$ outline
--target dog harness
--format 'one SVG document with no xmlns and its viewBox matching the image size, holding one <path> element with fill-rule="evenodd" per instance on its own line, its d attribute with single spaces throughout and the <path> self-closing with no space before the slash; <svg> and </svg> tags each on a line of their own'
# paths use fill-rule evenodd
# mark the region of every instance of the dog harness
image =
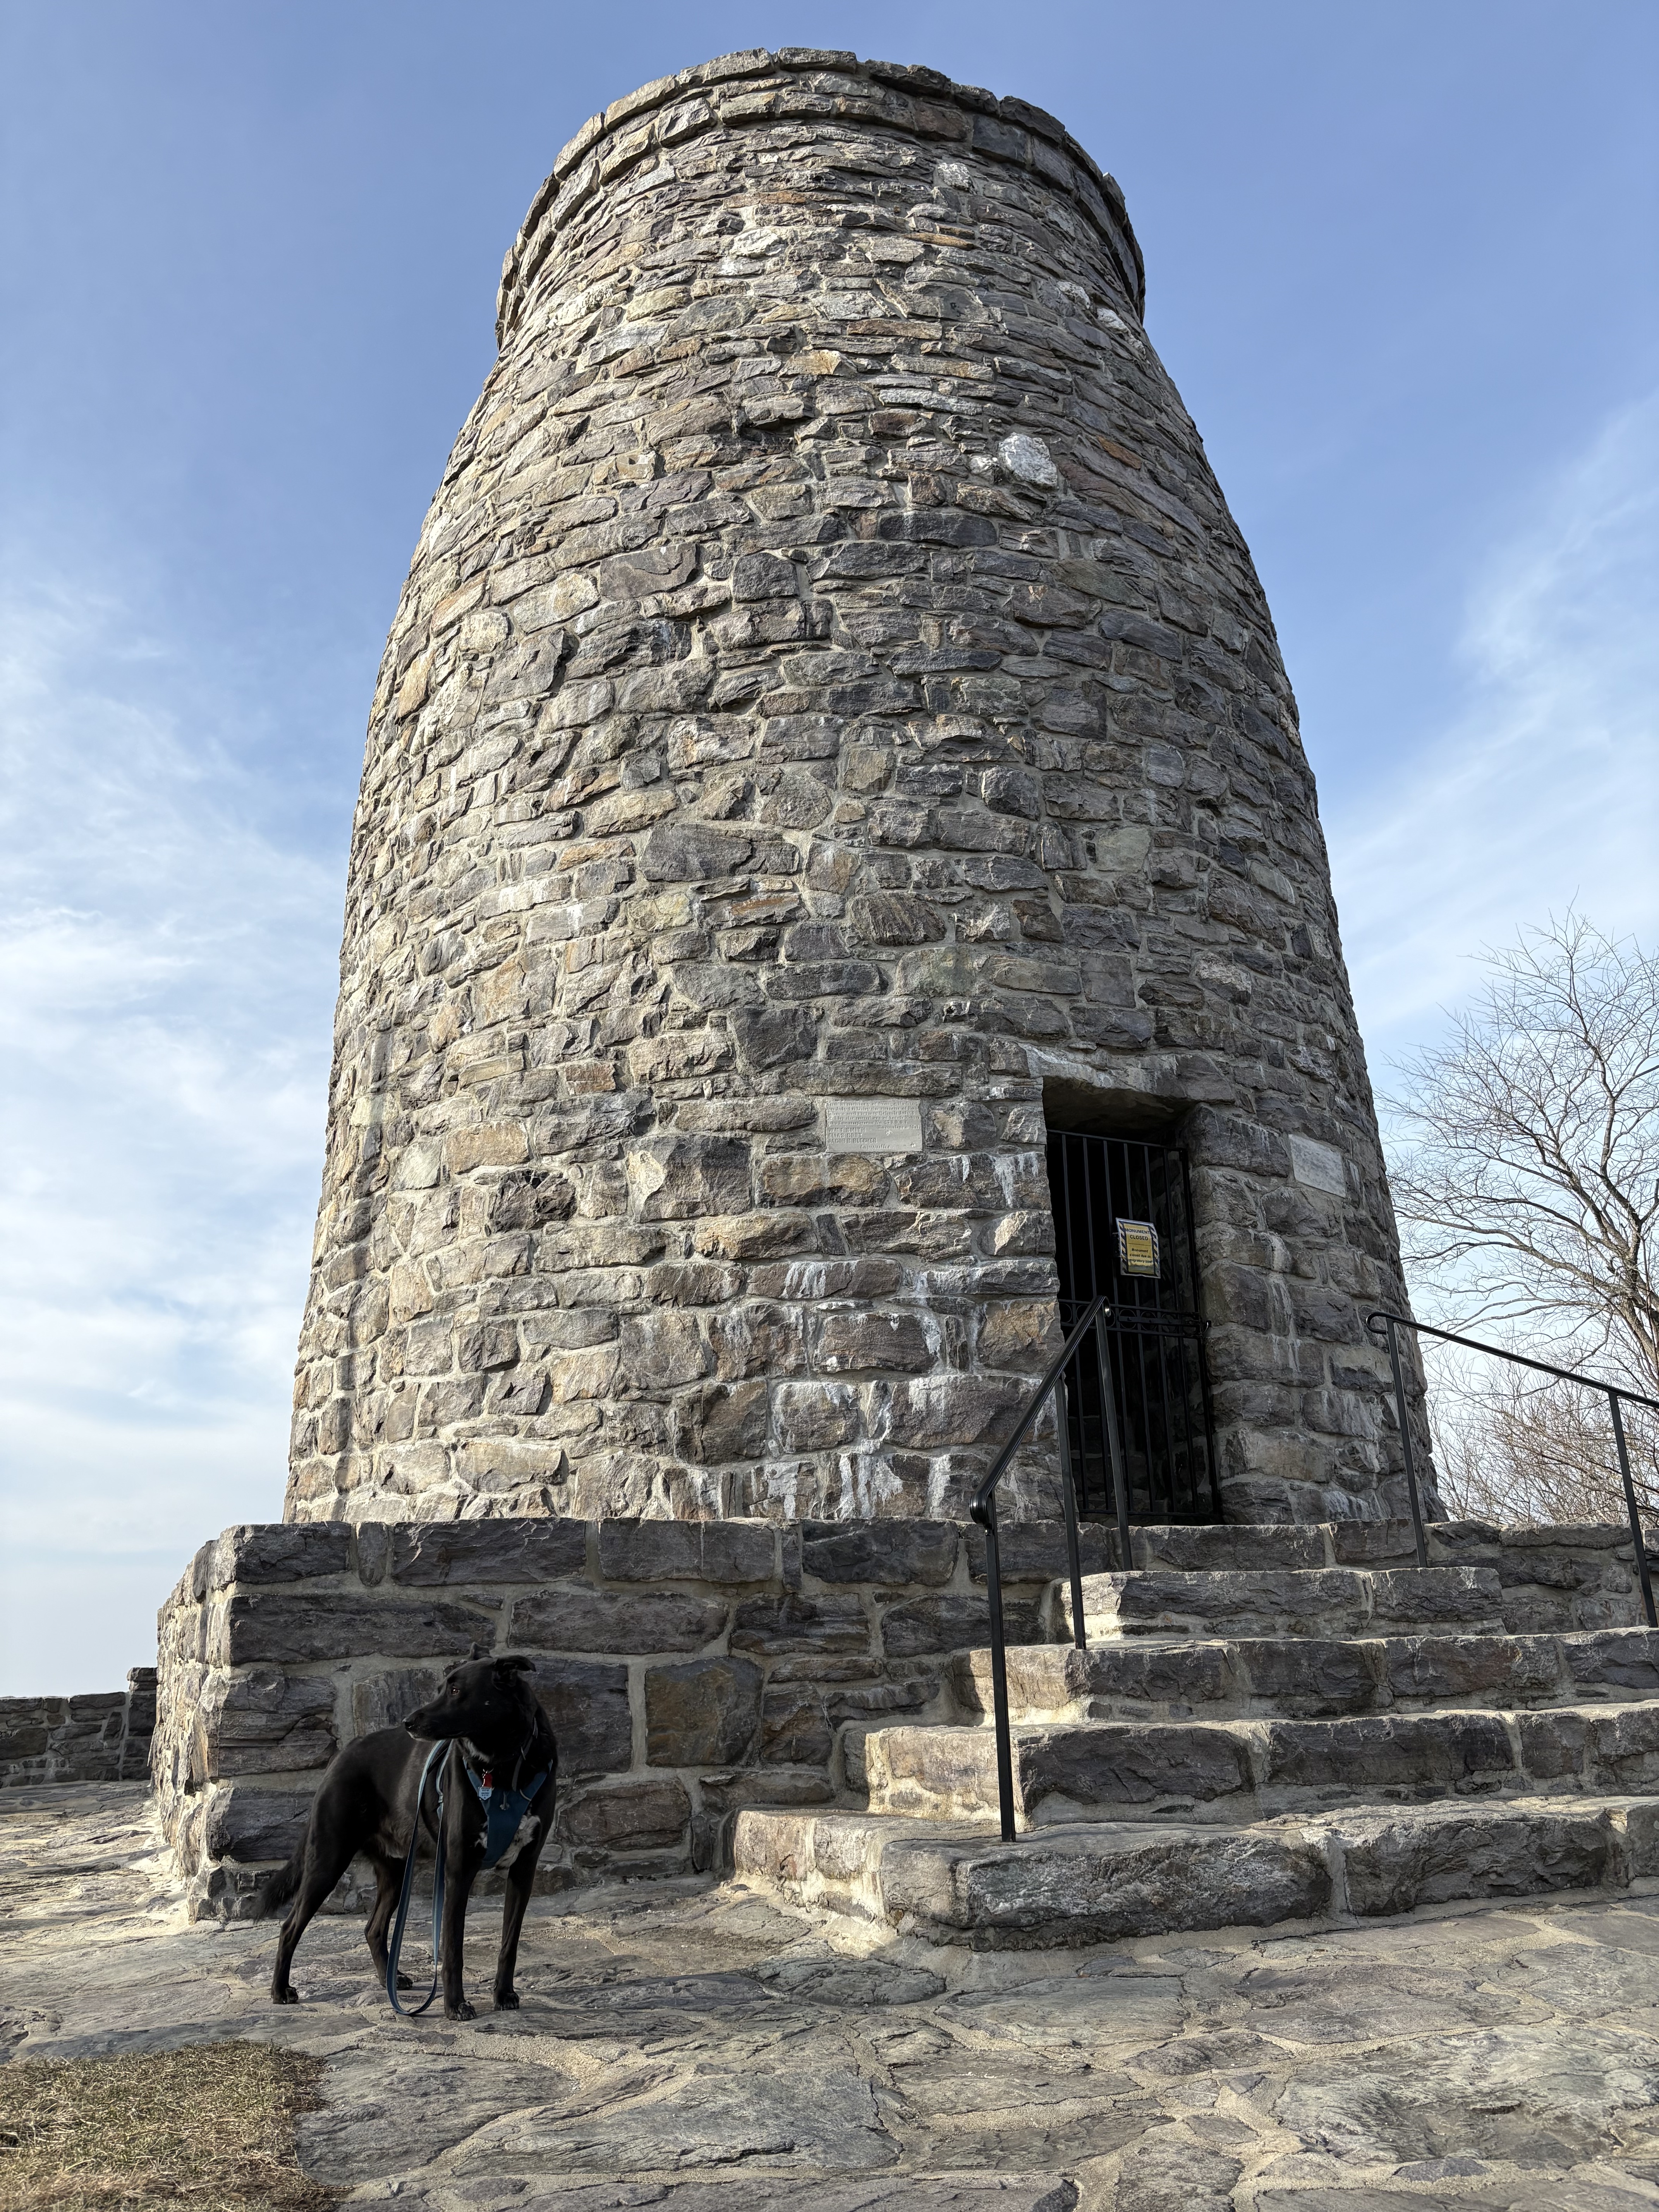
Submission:
<svg viewBox="0 0 1659 2212">
<path fill-rule="evenodd" d="M 423 1768 L 417 1790 L 416 1816 L 405 1862 L 399 1900 L 388 1946 L 386 1993 L 395 2013 L 404 2017 L 419 2017 L 435 2000 L 441 1973 L 441 1919 L 445 1887 L 445 1859 L 442 1832 L 444 1803 L 442 1761 L 453 1740 L 436 1742 Z M 423 1816 L 427 1781 L 435 1769 L 434 1861 L 432 1934 L 433 1980 L 426 1997 L 418 2006 L 404 2007 L 398 1994 L 398 1962 L 410 1903 L 419 1832 Z M 490 1768 L 478 1774 L 457 1744 L 458 1758 L 485 1814 L 484 1856 L 480 1871 L 494 1867 L 508 1850 L 531 1804 L 546 1782 L 549 1770 L 544 1770 L 523 1788 L 498 1788 Z M 522 1751 L 514 1772 L 522 1766 Z"/>
<path fill-rule="evenodd" d="M 460 1754 L 464 1770 L 484 1813 L 486 1824 L 483 1869 L 493 1868 L 510 1848 L 523 1820 L 546 1781 L 548 1770 L 544 1770 L 521 1789 L 516 1786 L 504 1788 L 495 1784 L 493 1770 L 476 1771 L 464 1752 Z"/>
</svg>

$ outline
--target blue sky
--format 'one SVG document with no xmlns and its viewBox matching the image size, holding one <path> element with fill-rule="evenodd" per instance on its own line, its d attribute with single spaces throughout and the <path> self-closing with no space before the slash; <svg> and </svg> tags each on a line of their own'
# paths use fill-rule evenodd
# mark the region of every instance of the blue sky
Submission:
<svg viewBox="0 0 1659 2212">
<path fill-rule="evenodd" d="M 1468 955 L 1577 898 L 1603 927 L 1654 933 L 1659 909 L 1659 313 L 1654 103 L 1659 16 L 1648 0 L 1191 4 L 576 7 L 401 0 L 252 0 L 246 5 L 3 0 L 0 72 L 9 90 L 0 173 L 0 1066 L 1 1692 L 106 1687 L 151 1653 L 153 1611 L 197 1544 L 229 1522 L 280 1512 L 288 1393 L 315 1202 L 345 852 L 374 671 L 427 501 L 489 362 L 498 263 L 556 150 L 588 114 L 647 78 L 740 46 L 820 45 L 920 62 L 1054 109 L 1123 184 L 1148 264 L 1148 328 L 1193 412 L 1264 577 L 1318 773 L 1348 957 L 1376 1076 L 1470 986 Z"/>
</svg>

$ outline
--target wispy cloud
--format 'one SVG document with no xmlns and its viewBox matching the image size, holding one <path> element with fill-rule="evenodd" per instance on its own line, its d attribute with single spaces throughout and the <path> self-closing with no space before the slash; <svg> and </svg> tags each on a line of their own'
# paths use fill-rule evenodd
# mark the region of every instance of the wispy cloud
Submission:
<svg viewBox="0 0 1659 2212">
<path fill-rule="evenodd" d="M 269 796 L 239 763 L 232 707 L 119 605 L 64 586 L 12 593 L 0 608 L 0 831 L 8 855 L 0 911 L 0 1193 L 9 1231 L 0 1251 L 0 1430 L 3 1430 L 5 1690 L 109 1686 L 152 1649 L 154 1608 L 197 1544 L 234 1518 L 273 1518 L 280 1510 L 289 1389 L 318 1173 L 340 891 L 337 866 L 276 844 L 260 825 Z"/>
<path fill-rule="evenodd" d="M 1476 979 L 1468 957 L 1577 902 L 1605 930 L 1649 932 L 1659 914 L 1659 396 L 1617 413 L 1561 478 L 1540 488 L 1532 521 L 1493 555 L 1470 591 L 1461 637 L 1463 698 L 1441 726 L 1385 764 L 1381 778 L 1333 810 L 1327 824 L 1346 949 L 1361 1019 L 1375 1061 L 1437 1028 L 1437 1008 L 1462 1000 Z"/>
</svg>

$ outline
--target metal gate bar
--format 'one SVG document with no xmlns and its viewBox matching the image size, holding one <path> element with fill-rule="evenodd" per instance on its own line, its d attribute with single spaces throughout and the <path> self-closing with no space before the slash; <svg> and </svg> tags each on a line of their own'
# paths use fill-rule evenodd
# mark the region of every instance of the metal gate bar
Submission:
<svg viewBox="0 0 1659 2212">
<path fill-rule="evenodd" d="M 1085 1517 L 1112 1518 L 1114 1504 L 1106 1434 L 1104 1392 L 1111 1389 L 1130 1486 L 1132 1518 L 1140 1521 L 1213 1522 L 1221 1517 L 1209 1380 L 1197 1302 L 1198 1261 L 1186 1160 L 1177 1147 L 1061 1130 L 1049 1133 L 1048 1156 L 1063 1321 L 1069 1329 L 1090 1300 L 1104 1296 L 1109 1304 L 1103 1356 L 1079 1357 L 1068 1394 L 1068 1451 L 1079 1510 Z M 1152 1222 L 1159 1237 L 1160 1268 L 1155 1279 L 1120 1273 L 1115 1255 L 1118 1220 Z"/>
</svg>

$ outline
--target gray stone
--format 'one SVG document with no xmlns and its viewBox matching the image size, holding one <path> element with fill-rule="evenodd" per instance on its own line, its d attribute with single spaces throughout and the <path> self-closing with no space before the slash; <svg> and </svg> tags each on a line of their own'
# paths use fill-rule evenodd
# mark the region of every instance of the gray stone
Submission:
<svg viewBox="0 0 1659 2212">
<path fill-rule="evenodd" d="M 941 1976 L 925 1968 L 897 1965 L 878 1960 L 794 1959 L 772 1961 L 757 1971 L 761 1984 L 782 1994 L 829 2006 L 862 2009 L 877 2006 L 910 2005 L 943 1994 L 947 1985 Z"/>
<path fill-rule="evenodd" d="M 1582 1687 L 1603 1687 L 1637 1691 L 1649 1696 L 1659 1694 L 1659 1632 L 1640 1629 L 1562 1638 L 1560 1649 L 1573 1681 Z"/>
<path fill-rule="evenodd" d="M 682 1579 L 722 1583 L 769 1582 L 776 1572 L 776 1538 L 771 1527 L 757 1522 L 606 1520 L 599 1524 L 599 1572 L 608 1580 L 628 1582 Z"/>
<path fill-rule="evenodd" d="M 1010 1522 L 999 1528 L 1000 1571 L 1005 1583 L 1014 1581 L 1047 1581 L 1066 1572 L 1067 1557 L 1063 1522 Z M 1112 1567 L 1116 1542 L 1115 1531 L 1087 1523 L 1079 1531 L 1080 1561 L 1085 1576 L 1099 1573 Z M 970 1576 L 977 1583 L 986 1579 L 986 1540 L 983 1529 L 970 1522 L 966 1530 Z"/>
<path fill-rule="evenodd" d="M 380 1602 L 278 1589 L 243 1590 L 233 1591 L 214 1626 L 209 1656 L 216 1663 L 232 1666 L 368 1656 L 395 1657 L 441 1656 L 453 1664 L 465 1658 L 476 1641 L 493 1645 L 498 1624 L 494 1607 L 440 1600 Z"/>
<path fill-rule="evenodd" d="M 1107 1811 L 1118 1816 L 1247 1797 L 1253 1786 L 1248 1746 L 1226 1729 L 1171 1725 L 1097 1724 L 1018 1729 L 1013 1741 L 1015 1805 L 1030 1820 L 1076 1817 Z M 872 1806 L 935 1818 L 959 1809 L 983 1814 L 998 1805 L 994 1742 L 988 1730 L 910 1727 L 884 1729 L 865 1749 L 872 1770 Z"/>
<path fill-rule="evenodd" d="M 216 1590 L 239 1584 L 282 1583 L 345 1573 L 352 1561 L 352 1539 L 349 1528 L 289 1524 L 241 1524 L 225 1530 L 213 1547 L 208 1586 Z"/>
<path fill-rule="evenodd" d="M 683 1594 L 599 1591 L 577 1584 L 543 1590 L 514 1601 L 507 1639 L 512 1645 L 573 1651 L 641 1654 L 702 1650 L 725 1629 L 727 1610 L 725 1604 Z"/>
<path fill-rule="evenodd" d="M 554 2172 L 572 2175 L 617 2170 L 643 2174 L 665 2168 L 681 2173 L 738 2167 L 743 2172 L 854 2173 L 882 2171 L 897 2163 L 900 2148 L 883 2128 L 872 2087 L 843 2057 L 821 2053 L 809 2068 L 781 2053 L 768 2055 L 741 2071 L 698 2075 L 689 2068 L 674 2085 L 677 2093 L 612 2106 L 599 2130 L 579 2109 L 561 2112 L 556 2104 L 478 2130 L 455 2163 L 463 2177 Z"/>
<path fill-rule="evenodd" d="M 243 1781 L 214 1787 L 208 1799 L 204 1848 L 210 1857 L 251 1861 L 287 1859 L 303 1837 L 314 1792 L 264 1788 Z"/>
<path fill-rule="evenodd" d="M 776 1572 L 776 1535 L 762 1522 L 682 1522 L 611 1520 L 599 1522 L 599 1572 L 611 1582 L 769 1582 Z"/>
<path fill-rule="evenodd" d="M 1114 2212 L 1231 2212 L 1233 2187 L 1244 2170 L 1241 2160 L 1194 2140 L 1187 2129 L 1177 2126 L 1155 2130 L 1140 2140 L 1127 2169 L 1119 2176 L 1113 2201 Z"/>
<path fill-rule="evenodd" d="M 557 1832 L 577 1845 L 623 1853 L 671 1848 L 683 1842 L 690 1816 L 690 1800 L 678 1779 L 621 1780 L 589 1785 L 566 1795 L 559 1803 L 556 1818 Z"/>
<path fill-rule="evenodd" d="M 982 1597 L 963 1594 L 923 1597 L 907 1601 L 886 1609 L 882 1617 L 883 1646 L 889 1657 L 906 1657 L 960 1650 L 985 1641 L 989 1636 L 989 1607 Z M 1018 1599 L 1004 1598 L 1005 1635 L 1015 1644 L 1036 1643 L 1040 1635 L 1036 1607 Z"/>
<path fill-rule="evenodd" d="M 741 1761 L 751 1754 L 759 1723 L 762 1673 L 752 1662 L 736 1656 L 703 1659 L 677 1666 L 651 1668 L 644 1678 L 648 1761 L 654 1765 L 720 1767 Z"/>
<path fill-rule="evenodd" d="M 586 1561 L 586 1527 L 582 1522 L 517 1519 L 402 1524 L 392 1532 L 390 1572 L 394 1582 L 408 1586 L 503 1583 L 537 1583 L 581 1573 Z"/>
<path fill-rule="evenodd" d="M 852 1524 L 807 1521 L 801 1527 L 801 1560 L 805 1572 L 823 1582 L 899 1586 L 948 1583 L 955 1569 L 960 1534 L 951 1524 L 922 1521 L 894 1520 Z"/>
<path fill-rule="evenodd" d="M 379 1729 L 401 1725 L 407 1715 L 432 1700 L 441 1686 L 442 1677 L 437 1668 L 398 1669 L 377 1673 L 354 1681 L 351 1689 L 352 1733 L 361 1735 Z"/>
<path fill-rule="evenodd" d="M 872 1623 L 859 1597 L 833 1594 L 813 1598 L 787 1593 L 781 1597 L 751 1598 L 743 1601 L 735 1610 L 730 1640 L 732 1650 L 770 1655 L 792 1652 L 861 1653 L 872 1650 Z"/>
<path fill-rule="evenodd" d="M 1438 1817 L 1366 1823 L 1344 1840 L 1344 1860 L 1350 1908 L 1358 1914 L 1392 1913 L 1454 1899 L 1541 1893 L 1599 1886 L 1608 1870 L 1613 1846 L 1606 1820 L 1598 1811 L 1534 1806 L 1522 1812 L 1493 1805 L 1477 1809 L 1437 1809 Z"/>
<path fill-rule="evenodd" d="M 261 2040 L 322 2059 L 319 2107 L 300 2118 L 300 2157 L 313 2184 L 436 2212 L 1105 2212 L 1133 2188 L 1149 2206 L 1211 2206 L 1231 2165 L 1244 2168 L 1232 2194 L 1279 2212 L 1466 2206 L 1629 2212 L 1653 2197 L 1655 1966 L 1659 1926 L 1650 1899 L 1468 1906 L 1388 1923 L 1267 1929 L 1248 1938 L 1128 1937 L 1082 1951 L 930 1950 L 883 1920 L 839 1942 L 824 1911 L 693 1876 L 536 1898 L 524 1929 L 518 2013 L 492 2014 L 487 1989 L 498 1896 L 486 1876 L 471 1905 L 473 2021 L 392 2027 L 362 1943 L 362 1906 L 314 1921 L 295 1961 L 301 2004 L 273 2012 L 266 1995 L 275 1923 L 249 1917 L 191 1925 L 158 1851 L 155 1804 L 137 1784 L 13 1790 L 0 1802 L 1 2047 L 27 2063 Z M 589 1850 L 641 1871 L 687 1868 L 686 1793 L 666 1774 L 649 1791 L 577 1784 L 561 1797 L 606 1844 L 558 1844 L 562 1880 Z M 1006 1852 L 983 1832 L 977 1844 L 1035 1870 L 1043 1853 L 1079 1838 L 1046 1831 Z M 254 1863 L 201 1878 L 222 1894 L 252 1905 L 262 1875 Z M 808 1845 L 797 1813 L 792 1842 L 836 1880 L 833 1832 Z M 1121 1893 L 1110 1879 L 1073 1885 L 1084 1911 Z M 1138 1848 L 1111 1861 L 1111 1873 L 1152 1880 Z M 730 1774 L 715 1793 L 738 1803 L 750 1778 Z M 416 1924 L 404 1959 L 421 1969 L 425 1931 Z M 871 2140 L 896 2154 L 872 2169 Z"/>
<path fill-rule="evenodd" d="M 1420 2037 L 1370 2061 L 1330 2061 L 1286 2088 L 1274 2106 L 1279 2122 L 1349 2158 L 1386 2162 L 1470 2154 L 1544 2169 L 1565 2167 L 1594 2153 L 1617 2112 L 1650 2107 L 1659 2094 L 1659 2075 L 1650 2053 L 1618 2029 L 1491 2027 L 1460 2037 Z M 1563 2201 L 1551 2185 L 1549 2202 Z"/>
<path fill-rule="evenodd" d="M 126 1773 L 142 1773 L 148 1750 L 155 1698 L 150 1670 L 133 1670 L 140 1683 L 137 1691 L 0 1699 L 0 1789 L 27 1788 L 35 1784 L 117 1781 Z"/>
<path fill-rule="evenodd" d="M 1235 1830 L 1101 1829 L 1078 1825 L 1048 1830 L 1016 1845 L 902 1842 L 880 1855 L 880 1891 L 887 1913 L 896 1922 L 908 1912 L 947 1937 L 957 1931 L 975 1946 L 1012 1941 L 1037 1946 L 1203 1927 L 1261 1925 L 1312 1917 L 1327 1909 L 1330 1877 L 1316 1848 Z"/>
<path fill-rule="evenodd" d="M 334 1686 L 327 1678 L 285 1675 L 277 1667 L 257 1666 L 238 1673 L 210 1678 L 198 1708 L 198 1723 L 204 1755 L 200 1779 L 210 1779 L 323 1765 L 337 1750 Z"/>
<path fill-rule="evenodd" d="M 555 1730 L 561 1776 L 620 1771 L 632 1764 L 633 1729 L 626 1668 L 621 1664 L 563 1657 L 538 1657 L 533 1678 L 537 1694 Z"/>
<path fill-rule="evenodd" d="M 1261 1753 L 1263 1790 L 1340 1790 L 1356 1797 L 1377 1790 L 1407 1787 L 1423 1795 L 1496 1786 L 1513 1779 L 1516 1772 L 1516 1757 L 1501 1717 L 1480 1713 L 1448 1713 L 1407 1717 L 1374 1715 L 1341 1720 L 1272 1722 L 1267 1727 Z"/>
</svg>

